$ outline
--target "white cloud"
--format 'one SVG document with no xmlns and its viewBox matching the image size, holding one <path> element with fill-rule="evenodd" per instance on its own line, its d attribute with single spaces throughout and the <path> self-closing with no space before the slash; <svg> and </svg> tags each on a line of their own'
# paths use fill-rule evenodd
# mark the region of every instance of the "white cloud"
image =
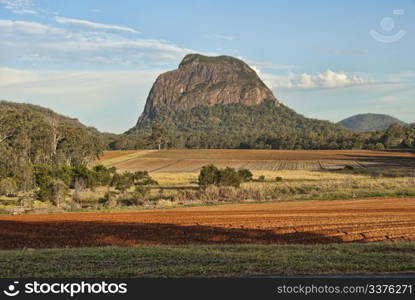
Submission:
<svg viewBox="0 0 415 300">
<path fill-rule="evenodd" d="M 125 65 L 146 66 L 175 63 L 185 55 L 196 51 L 180 47 L 167 41 L 151 39 L 141 39 L 126 37 L 120 34 L 102 31 L 84 30 L 73 30 L 35 22 L 3 20 L 0 19 L 0 46 L 2 50 L 2 59 L 9 62 L 20 61 L 23 57 L 27 61 L 44 61 L 48 58 L 57 63 L 74 62 L 78 64 L 84 63 L 93 64 L 116 64 Z"/>
<path fill-rule="evenodd" d="M 16 21 L 0 19 L 0 37 L 5 37 L 9 40 L 19 37 L 17 36 L 22 34 L 31 35 L 45 35 L 51 33 L 62 33 L 63 31 L 53 27 L 35 22 L 20 21 Z"/>
<path fill-rule="evenodd" d="M 271 62 L 265 61 L 263 62 L 248 62 L 252 65 L 258 68 L 262 69 L 279 70 L 283 70 L 292 69 L 296 67 L 295 65 L 277 64 Z"/>
<path fill-rule="evenodd" d="M 272 88 L 295 88 L 299 89 L 316 88 L 334 88 L 370 84 L 374 83 L 374 81 L 370 79 L 364 78 L 356 74 L 349 74 L 345 72 L 337 72 L 329 69 L 324 72 L 317 74 L 310 74 L 306 73 L 298 74 L 290 73 L 283 75 L 278 75 L 267 73 L 262 73 L 263 80 Z"/>
<path fill-rule="evenodd" d="M 0 4 L 2 4 L 4 8 L 9 10 L 16 14 L 36 14 L 38 13 L 35 8 L 32 0 L 0 0 Z"/>
<path fill-rule="evenodd" d="M 136 30 L 129 27 L 116 25 L 105 24 L 92 22 L 87 20 L 76 19 L 61 17 L 55 17 L 55 21 L 61 24 L 73 25 L 78 26 L 87 27 L 93 29 L 97 29 L 121 31 L 133 33 L 139 34 L 140 32 Z"/>
<path fill-rule="evenodd" d="M 4 88 L 10 86 L 35 82 L 39 77 L 36 73 L 28 70 L 21 70 L 5 67 L 1 67 L 0 70 L 0 87 Z"/>
</svg>

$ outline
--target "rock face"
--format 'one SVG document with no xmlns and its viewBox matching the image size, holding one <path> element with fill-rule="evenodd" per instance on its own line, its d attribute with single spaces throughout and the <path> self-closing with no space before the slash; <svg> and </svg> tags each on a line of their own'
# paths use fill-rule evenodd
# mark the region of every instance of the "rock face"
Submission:
<svg viewBox="0 0 415 300">
<path fill-rule="evenodd" d="M 241 60 L 228 56 L 209 57 L 198 54 L 190 54 L 185 56 L 177 69 L 161 74 L 155 82 L 148 96 L 144 111 L 139 120 L 152 119 L 156 111 L 162 107 L 166 107 L 175 111 L 182 110 L 190 110 L 194 107 L 201 105 L 205 105 L 210 106 L 218 104 L 224 105 L 234 103 L 238 103 L 249 106 L 260 104 L 267 100 L 273 100 L 278 107 L 279 103 L 270 90 L 261 80 L 258 76 L 257 73 Z"/>
</svg>

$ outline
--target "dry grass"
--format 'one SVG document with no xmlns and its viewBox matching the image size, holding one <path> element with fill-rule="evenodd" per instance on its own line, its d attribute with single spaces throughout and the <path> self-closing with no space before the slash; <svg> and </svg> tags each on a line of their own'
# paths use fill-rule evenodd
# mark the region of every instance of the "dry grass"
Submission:
<svg viewBox="0 0 415 300">
<path fill-rule="evenodd" d="M 155 173 L 151 175 L 159 182 L 160 186 L 152 190 L 153 199 L 164 198 L 172 199 L 177 205 L 186 204 L 225 202 L 268 201 L 320 200 L 341 199 L 364 197 L 378 197 L 415 196 L 415 178 L 410 176 L 390 177 L 381 177 L 370 174 L 356 174 L 344 172 L 310 171 L 304 170 L 254 171 L 254 181 L 243 183 L 240 188 L 212 187 L 204 191 L 197 190 L 197 173 Z M 265 182 L 258 181 L 259 176 L 265 176 Z M 277 177 L 283 179 L 277 182 Z M 160 195 L 160 187 L 162 190 L 162 195 Z M 229 194 L 224 197 L 223 193 Z M 233 190 L 233 194 L 228 190 Z"/>
<path fill-rule="evenodd" d="M 78 195 L 80 202 L 75 206 L 71 203 L 73 190 L 69 195 L 66 203 L 62 203 L 61 207 L 65 209 L 78 209 L 82 208 L 103 209 L 114 208 L 122 206 L 129 206 L 129 208 L 159 208 L 188 205 L 201 205 L 223 203 L 236 203 L 274 201 L 322 200 L 347 199 L 369 197 L 406 197 L 415 196 L 415 177 L 396 171 L 390 173 L 394 176 L 375 176 L 371 173 L 354 173 L 346 171 L 337 171 L 282 170 L 278 171 L 253 171 L 254 181 L 242 183 L 240 188 L 226 187 L 210 187 L 205 190 L 200 190 L 197 183 L 198 173 L 152 173 L 151 175 L 160 185 L 151 186 L 148 195 L 144 198 L 137 199 L 137 203 L 129 200 L 133 198 L 134 187 L 124 193 L 117 192 L 113 187 L 100 187 L 93 190 L 85 190 Z M 18 206 L 17 199 L 8 199 L 1 202 L 0 208 L 5 212 L 10 208 Z M 102 201 L 108 191 L 114 192 L 115 204 L 110 207 Z M 260 176 L 264 176 L 264 181 L 258 181 Z"/>
</svg>

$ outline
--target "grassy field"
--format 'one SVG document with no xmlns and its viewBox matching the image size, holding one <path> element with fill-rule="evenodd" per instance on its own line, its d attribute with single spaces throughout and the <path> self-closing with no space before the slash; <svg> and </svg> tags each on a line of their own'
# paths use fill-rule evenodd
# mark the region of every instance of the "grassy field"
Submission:
<svg viewBox="0 0 415 300">
<path fill-rule="evenodd" d="M 256 275 L 297 274 L 337 274 L 370 273 L 415 273 L 415 242 L 389 243 L 306 245 L 230 245 L 204 246 L 160 246 L 114 247 L 35 250 L 18 250 L 0 251 L 0 277 L 36 277 L 45 278 L 82 277 L 182 277 L 186 276 L 199 277 L 252 276 Z"/>
<path fill-rule="evenodd" d="M 241 188 L 223 187 L 211 187 L 203 191 L 198 188 L 198 173 L 191 172 L 175 173 L 168 173 L 155 172 L 150 175 L 160 184 L 152 187 L 146 200 L 138 206 L 123 206 L 118 209 L 140 209 L 177 207 L 191 205 L 208 205 L 224 203 L 236 203 L 274 201 L 328 200 L 376 197 L 415 197 L 415 177 L 412 170 L 388 169 L 369 169 L 328 171 L 322 170 L 283 170 L 273 171 L 261 170 L 253 171 L 254 181 L 242 183 Z M 94 190 L 88 190 L 78 193 L 84 208 L 98 210 L 105 209 L 98 201 L 103 198 L 109 189 L 106 187 L 99 187 Z M 3 196 L 0 199 L 0 211 L 6 212 L 19 206 L 17 197 L 12 198 Z M 36 209 L 49 210 L 48 203 L 36 201 Z M 264 175 L 263 182 L 257 179 Z M 121 202 L 124 195 L 119 195 Z M 281 181 L 275 181 L 278 176 Z M 115 191 L 113 187 L 109 190 Z"/>
<path fill-rule="evenodd" d="M 410 173 L 389 171 L 383 169 L 378 172 L 365 170 L 351 172 L 343 171 L 317 171 L 305 170 L 253 171 L 254 179 L 264 176 L 264 181 L 256 180 L 242 184 L 240 190 L 245 191 L 252 201 L 284 201 L 307 200 L 327 200 L 372 197 L 402 197 L 415 196 L 415 178 Z M 152 191 L 153 197 L 157 198 L 162 188 L 164 197 L 178 200 L 170 201 L 169 205 L 182 201 L 186 198 L 190 200 L 196 200 L 201 197 L 196 191 L 198 174 L 194 173 L 152 173 L 152 177 L 159 182 L 159 186 Z M 278 176 L 282 181 L 275 181 Z M 243 197 L 238 200 L 243 203 Z M 235 197 L 234 202 L 238 201 Z"/>
<path fill-rule="evenodd" d="M 402 197 L 415 196 L 415 153 L 408 151 L 331 150 L 229 150 L 171 150 L 107 151 L 99 162 L 109 167 L 115 166 L 119 172 L 142 170 L 148 170 L 152 177 L 159 182 L 159 186 L 152 188 L 149 207 L 171 207 L 185 205 L 198 205 L 213 204 L 217 202 L 274 201 L 325 200 L 372 197 Z M 219 191 L 211 190 L 215 194 L 236 194 L 233 199 L 222 197 L 213 201 L 212 193 L 198 191 L 197 178 L 200 167 L 208 164 L 213 164 L 218 167 L 246 168 L 252 171 L 256 180 L 242 184 L 238 191 L 226 188 Z M 265 180 L 258 180 L 262 175 Z M 275 180 L 279 177 L 280 181 Z"/>
</svg>

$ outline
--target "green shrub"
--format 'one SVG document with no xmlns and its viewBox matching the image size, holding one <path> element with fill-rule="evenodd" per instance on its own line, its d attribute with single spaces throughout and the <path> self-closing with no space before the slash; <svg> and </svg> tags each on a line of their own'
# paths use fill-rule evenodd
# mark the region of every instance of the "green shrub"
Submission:
<svg viewBox="0 0 415 300">
<path fill-rule="evenodd" d="M 158 182 L 151 178 L 147 171 L 136 171 L 132 176 L 133 180 L 133 184 L 137 186 L 140 185 L 157 185 L 158 183 Z"/>
<path fill-rule="evenodd" d="M 68 187 L 62 180 L 58 179 L 52 179 L 47 183 L 39 187 L 39 189 L 37 193 L 37 199 L 38 199 L 44 202 L 50 202 L 59 207 L 63 202 L 65 199 L 68 193 Z"/>
<path fill-rule="evenodd" d="M 247 182 L 252 180 L 253 179 L 253 175 L 251 171 L 247 169 L 241 169 L 237 171 L 240 178 L 241 182 Z"/>
<path fill-rule="evenodd" d="M 94 175 L 98 184 L 101 186 L 106 186 L 110 184 L 112 179 L 111 172 L 111 171 L 104 166 L 102 165 L 97 165 L 91 170 L 95 173 Z"/>
<path fill-rule="evenodd" d="M 219 182 L 219 169 L 213 165 L 211 163 L 210 165 L 204 166 L 201 169 L 198 179 L 198 183 L 200 186 L 205 188 L 210 185 L 217 185 Z"/>
<path fill-rule="evenodd" d="M 198 179 L 198 185 L 205 189 L 210 185 L 223 186 L 228 186 L 239 187 L 241 183 L 252 180 L 253 174 L 247 169 L 242 169 L 237 171 L 233 168 L 227 167 L 223 169 L 219 169 L 215 166 L 211 164 L 212 165 L 202 166 Z"/>
<path fill-rule="evenodd" d="M 49 165 L 43 165 L 35 165 L 34 168 L 34 172 L 35 182 L 36 186 L 45 186 L 49 184 L 52 179 L 53 167 Z"/>
<path fill-rule="evenodd" d="M 218 184 L 221 186 L 228 186 L 239 187 L 241 182 L 241 179 L 238 173 L 234 168 L 227 167 L 219 170 L 219 177 Z"/>
<path fill-rule="evenodd" d="M 150 188 L 146 186 L 141 185 L 137 185 L 139 186 L 136 186 L 135 190 L 133 193 L 134 198 L 138 201 L 140 200 L 145 201 L 143 200 L 147 200 L 150 194 Z"/>
<path fill-rule="evenodd" d="M 86 166 L 82 165 L 78 166 L 73 168 L 73 178 L 72 187 L 76 180 L 82 180 L 85 184 L 86 188 L 94 188 L 99 185 L 99 182 L 97 177 L 96 172 L 87 168 Z"/>
<path fill-rule="evenodd" d="M 385 150 L 385 148 L 384 144 L 380 143 L 376 143 L 374 148 L 377 150 Z"/>
<path fill-rule="evenodd" d="M 260 182 L 264 182 L 265 180 L 265 176 L 264 175 L 260 175 L 258 178 L 259 183 Z"/>
<path fill-rule="evenodd" d="M 133 174 L 128 172 L 126 172 L 122 174 L 115 173 L 117 174 L 114 174 L 112 180 L 111 185 L 115 187 L 115 189 L 120 190 L 118 191 L 124 192 L 130 188 L 133 184 L 134 183 Z"/>
<path fill-rule="evenodd" d="M 17 191 L 17 184 L 15 179 L 10 177 L 8 177 L 0 180 L 0 195 L 10 196 L 15 194 Z"/>
</svg>

